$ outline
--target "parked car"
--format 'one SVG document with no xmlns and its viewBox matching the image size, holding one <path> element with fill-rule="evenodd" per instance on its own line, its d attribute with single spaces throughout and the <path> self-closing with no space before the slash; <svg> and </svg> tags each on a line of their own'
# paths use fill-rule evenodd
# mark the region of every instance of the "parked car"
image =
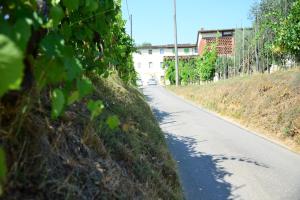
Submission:
<svg viewBox="0 0 300 200">
<path fill-rule="evenodd" d="M 143 85 L 143 81 L 141 79 L 137 79 L 136 84 L 138 87 L 142 87 Z"/>
<path fill-rule="evenodd" d="M 149 85 L 157 85 L 157 81 L 154 79 L 152 78 L 148 80 L 147 83 Z"/>
</svg>

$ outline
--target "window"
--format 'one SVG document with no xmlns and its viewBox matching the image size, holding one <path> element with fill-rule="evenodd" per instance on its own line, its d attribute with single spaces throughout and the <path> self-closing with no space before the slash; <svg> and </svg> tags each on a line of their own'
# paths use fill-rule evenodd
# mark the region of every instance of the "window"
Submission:
<svg viewBox="0 0 300 200">
<path fill-rule="evenodd" d="M 173 48 L 172 51 L 175 55 L 175 48 Z"/>
<path fill-rule="evenodd" d="M 163 62 L 160 62 L 160 68 L 163 69 Z"/>
<path fill-rule="evenodd" d="M 190 49 L 188 48 L 184 48 L 184 53 L 187 53 L 185 54 L 189 53 Z"/>
<path fill-rule="evenodd" d="M 229 31 L 224 31 L 223 33 L 222 31 L 222 36 L 232 36 L 233 34 L 233 32 Z"/>
<path fill-rule="evenodd" d="M 194 53 L 198 53 L 198 48 L 196 46 L 194 49 Z"/>
<path fill-rule="evenodd" d="M 160 50 L 160 54 L 164 54 L 164 49 L 161 48 Z"/>
<path fill-rule="evenodd" d="M 149 63 L 149 69 L 153 68 L 152 67 L 152 64 L 154 63 L 150 62 Z"/>
<path fill-rule="evenodd" d="M 152 54 L 152 49 L 149 49 L 148 52 L 148 54 Z"/>
</svg>

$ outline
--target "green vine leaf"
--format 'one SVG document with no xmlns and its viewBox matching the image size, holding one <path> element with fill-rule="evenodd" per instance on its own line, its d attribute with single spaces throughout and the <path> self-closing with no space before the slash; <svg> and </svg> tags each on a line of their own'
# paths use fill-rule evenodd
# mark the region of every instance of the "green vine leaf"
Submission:
<svg viewBox="0 0 300 200">
<path fill-rule="evenodd" d="M 63 3 L 70 11 L 77 10 L 79 6 L 79 0 L 63 0 Z"/>
<path fill-rule="evenodd" d="M 81 75 L 82 71 L 82 66 L 79 60 L 75 58 L 65 58 L 64 61 L 64 65 L 66 69 L 67 73 L 67 80 L 70 81 L 74 80 L 77 77 Z"/>
<path fill-rule="evenodd" d="M 60 2 L 60 0 L 51 0 L 51 4 L 54 6 L 58 5 Z"/>
<path fill-rule="evenodd" d="M 96 11 L 98 9 L 99 3 L 95 0 L 86 0 L 86 1 L 85 5 L 87 10 L 90 12 Z"/>
<path fill-rule="evenodd" d="M 111 115 L 113 116 L 109 116 L 106 121 L 107 124 L 111 130 L 114 130 L 118 127 L 120 123 L 119 119 L 117 115 Z"/>
<path fill-rule="evenodd" d="M 50 12 L 50 16 L 52 20 L 53 26 L 54 27 L 58 26 L 61 21 L 62 20 L 64 16 L 64 12 L 62 8 L 58 5 L 57 6 L 51 7 Z"/>
<path fill-rule="evenodd" d="M 72 92 L 68 99 L 68 105 L 70 105 L 77 101 L 78 99 L 79 101 L 79 92 L 77 91 L 73 91 L 75 92 Z"/>
<path fill-rule="evenodd" d="M 15 35 L 16 42 L 22 51 L 25 52 L 25 51 L 27 47 L 27 43 L 30 37 L 31 33 L 30 25 L 29 24 L 30 22 L 28 20 L 24 19 L 19 19 L 16 23 L 14 27 Z"/>
<path fill-rule="evenodd" d="M 24 65 L 23 64 L 23 55 L 22 53 L 16 45 L 11 39 L 4 35 L 0 34 L 0 97 L 6 92 L 9 90 L 15 90 L 20 88 L 21 81 L 22 81 Z"/>
<path fill-rule="evenodd" d="M 64 95 L 62 91 L 59 89 L 55 89 L 52 93 L 52 108 L 51 115 L 52 119 L 56 119 L 62 112 L 64 107 L 65 101 Z"/>
<path fill-rule="evenodd" d="M 91 81 L 87 78 L 83 78 L 81 79 L 77 79 L 77 88 L 79 92 L 79 97 L 82 98 L 86 96 L 92 92 L 93 90 L 93 86 Z"/>
<path fill-rule="evenodd" d="M 103 102 L 99 100 L 96 101 L 90 100 L 87 105 L 88 110 L 91 112 L 91 120 L 93 120 L 101 114 L 104 108 Z"/>
</svg>

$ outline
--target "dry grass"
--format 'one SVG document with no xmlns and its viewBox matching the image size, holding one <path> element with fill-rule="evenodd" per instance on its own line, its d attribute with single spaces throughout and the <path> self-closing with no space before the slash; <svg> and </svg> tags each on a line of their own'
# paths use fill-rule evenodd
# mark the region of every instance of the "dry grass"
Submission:
<svg viewBox="0 0 300 200">
<path fill-rule="evenodd" d="M 266 74 L 262 75 L 260 74 L 249 77 L 241 77 L 200 86 L 185 86 L 177 88 L 171 86 L 169 89 L 181 96 L 195 102 L 208 109 L 230 118 L 245 126 L 257 131 L 272 139 L 278 141 L 293 150 L 300 152 L 300 70 L 291 70 L 293 71 L 278 72 L 270 75 Z"/>
<path fill-rule="evenodd" d="M 183 198 L 174 162 L 167 149 L 163 135 L 149 107 L 140 93 L 136 89 L 123 85 L 117 77 L 106 80 L 93 79 L 97 87 L 91 98 L 102 100 L 105 104 L 106 108 L 103 114 L 92 123 L 89 119 L 89 113 L 86 107 L 86 100 L 77 103 L 68 108 L 62 117 L 54 121 L 49 119 L 51 103 L 45 90 L 41 95 L 41 99 L 34 98 L 24 114 L 20 114 L 23 107 L 21 102 L 16 106 L 11 107 L 0 102 L 0 141 L 6 153 L 8 169 L 7 181 L 4 187 L 4 195 L 0 198 L 9 199 L 70 199 L 74 200 L 95 199 L 179 199 Z M 110 130 L 105 123 L 106 117 L 117 113 L 121 122 L 120 127 L 114 131 Z"/>
</svg>

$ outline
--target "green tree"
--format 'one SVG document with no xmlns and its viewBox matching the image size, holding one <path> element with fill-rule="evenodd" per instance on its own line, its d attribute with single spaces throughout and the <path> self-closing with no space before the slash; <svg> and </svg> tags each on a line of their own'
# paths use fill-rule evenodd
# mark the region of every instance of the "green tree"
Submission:
<svg viewBox="0 0 300 200">
<path fill-rule="evenodd" d="M 276 44 L 275 48 L 279 48 L 279 51 L 281 51 L 295 55 L 299 57 L 300 55 L 300 0 L 297 0 L 293 5 L 287 17 L 283 20 L 281 22 L 276 35 Z"/>
<path fill-rule="evenodd" d="M 198 75 L 199 76 L 201 81 L 208 81 L 213 80 L 215 72 L 215 66 L 217 58 L 217 55 L 216 44 L 213 44 L 212 46 L 206 47 L 203 53 L 203 55 L 197 58 L 196 63 Z"/>
<path fill-rule="evenodd" d="M 163 66 L 165 70 L 165 78 L 170 81 L 170 84 L 175 84 L 176 80 L 175 79 L 175 61 L 173 60 L 166 60 L 168 61 L 164 61 Z"/>
</svg>

